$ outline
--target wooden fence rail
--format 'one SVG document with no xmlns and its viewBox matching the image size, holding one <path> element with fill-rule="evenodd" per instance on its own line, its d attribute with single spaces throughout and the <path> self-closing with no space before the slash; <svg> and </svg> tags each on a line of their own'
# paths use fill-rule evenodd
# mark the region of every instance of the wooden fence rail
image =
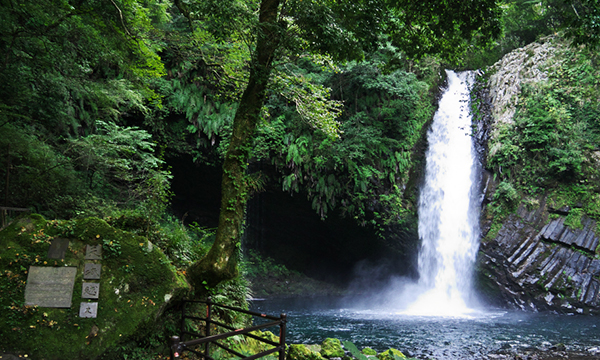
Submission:
<svg viewBox="0 0 600 360">
<path fill-rule="evenodd" d="M 8 223 L 8 218 L 9 212 L 31 212 L 31 209 L 27 208 L 8 207 L 4 206 L 0 206 L 0 229 L 4 228 Z"/>
</svg>

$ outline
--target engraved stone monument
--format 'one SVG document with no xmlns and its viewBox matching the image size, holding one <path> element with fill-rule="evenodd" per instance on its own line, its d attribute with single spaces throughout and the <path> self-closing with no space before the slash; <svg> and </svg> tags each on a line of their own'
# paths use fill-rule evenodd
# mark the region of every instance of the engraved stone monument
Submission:
<svg viewBox="0 0 600 360">
<path fill-rule="evenodd" d="M 71 307 L 73 289 L 77 268 L 75 267 L 46 267 L 30 266 L 25 291 L 25 305 L 36 305 L 42 307 L 67 308 Z"/>
<path fill-rule="evenodd" d="M 87 245 L 86 248 L 85 260 L 99 260 L 103 257 L 101 257 L 102 251 L 102 245 Z"/>
<path fill-rule="evenodd" d="M 82 288 L 82 298 L 85 299 L 98 299 L 99 293 L 99 283 L 88 283 L 84 282 Z"/>
<path fill-rule="evenodd" d="M 50 247 L 48 251 L 48 256 L 46 256 L 50 259 L 63 259 L 65 258 L 65 254 L 69 244 L 69 240 L 64 238 L 56 238 L 54 239 L 53 239 Z"/>
<path fill-rule="evenodd" d="M 101 264 L 87 263 L 86 263 L 84 268 L 83 279 L 88 280 L 95 280 L 100 279 L 101 269 Z"/>
<path fill-rule="evenodd" d="M 79 317 L 84 318 L 95 318 L 97 317 L 97 313 L 98 303 L 96 302 L 81 302 L 80 306 Z"/>
</svg>

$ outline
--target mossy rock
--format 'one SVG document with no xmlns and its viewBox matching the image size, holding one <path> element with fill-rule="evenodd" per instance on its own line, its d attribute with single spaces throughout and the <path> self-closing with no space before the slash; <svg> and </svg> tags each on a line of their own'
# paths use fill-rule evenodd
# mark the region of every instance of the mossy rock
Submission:
<svg viewBox="0 0 600 360">
<path fill-rule="evenodd" d="M 377 354 L 377 352 L 376 351 L 372 349 L 367 347 L 368 348 L 364 348 L 362 351 L 363 354 L 369 356 L 376 356 Z"/>
<path fill-rule="evenodd" d="M 300 344 L 294 344 L 289 346 L 287 356 L 287 360 L 325 360 L 321 354 L 317 352 L 312 351 L 304 345 Z"/>
<path fill-rule="evenodd" d="M 110 348 L 144 335 L 171 300 L 182 297 L 190 290 L 183 274 L 178 273 L 163 253 L 145 238 L 115 228 L 98 218 L 64 221 L 47 221 L 36 214 L 18 219 L 0 233 L 0 292 L 0 322 L 3 330 L 0 339 L 0 353 L 6 352 L 41 360 L 68 359 L 94 359 Z M 70 308 L 45 308 L 24 305 L 26 282 L 30 266 L 54 267 L 71 266 L 77 269 Z M 79 318 L 80 303 L 91 301 L 82 297 L 83 269 L 86 262 L 95 262 L 102 265 L 100 280 L 85 280 L 99 283 L 99 291 L 98 304 L 97 318 Z M 47 255 L 52 239 L 59 237 L 69 239 L 69 245 L 64 260 L 47 259 Z M 102 245 L 102 259 L 93 261 L 84 259 L 86 245 Z"/>
<path fill-rule="evenodd" d="M 342 348 L 340 340 L 335 338 L 326 338 L 321 345 L 321 352 L 320 350 L 321 355 L 327 358 L 342 357 L 344 356 L 344 351 Z"/>
<path fill-rule="evenodd" d="M 395 360 L 394 354 L 395 355 L 401 358 L 406 358 L 406 356 L 400 351 L 396 349 L 392 348 L 390 348 L 390 349 L 378 355 L 378 359 L 381 360 Z"/>
<path fill-rule="evenodd" d="M 266 343 L 257 339 L 248 336 L 244 336 L 244 340 L 237 343 L 233 346 L 233 349 L 239 352 L 253 355 L 262 352 L 269 350 L 274 348 L 275 346 Z M 278 344 L 280 340 L 278 336 L 269 331 L 261 332 L 263 331 L 254 331 L 249 334 L 271 341 Z M 273 354 L 276 356 L 278 353 Z"/>
</svg>

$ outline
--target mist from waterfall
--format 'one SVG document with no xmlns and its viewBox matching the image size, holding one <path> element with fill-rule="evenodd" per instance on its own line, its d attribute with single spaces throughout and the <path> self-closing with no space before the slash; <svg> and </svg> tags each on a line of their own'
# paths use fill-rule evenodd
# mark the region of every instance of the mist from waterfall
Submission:
<svg viewBox="0 0 600 360">
<path fill-rule="evenodd" d="M 447 70 L 448 85 L 440 100 L 438 110 L 435 115 L 432 126 L 428 133 L 428 149 L 426 155 L 425 181 L 420 193 L 419 202 L 419 237 L 422 242 L 418 260 L 419 279 L 415 290 L 419 295 L 403 313 L 415 315 L 460 316 L 472 312 L 469 303 L 472 293 L 472 270 L 479 244 L 479 216 L 477 155 L 471 135 L 470 90 L 476 75 L 472 72 L 455 73 Z"/>
</svg>

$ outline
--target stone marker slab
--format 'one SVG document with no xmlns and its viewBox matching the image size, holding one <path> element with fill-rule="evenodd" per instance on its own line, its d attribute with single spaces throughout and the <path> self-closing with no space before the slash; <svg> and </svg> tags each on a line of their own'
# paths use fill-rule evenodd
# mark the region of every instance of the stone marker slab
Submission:
<svg viewBox="0 0 600 360">
<path fill-rule="evenodd" d="M 86 246 L 86 250 L 85 259 L 88 260 L 98 260 L 102 259 L 102 245 L 88 245 Z"/>
<path fill-rule="evenodd" d="M 101 264 L 87 263 L 86 263 L 84 267 L 83 279 L 88 280 L 96 280 L 100 279 L 101 271 Z"/>
<path fill-rule="evenodd" d="M 84 318 L 95 318 L 97 317 L 97 313 L 98 303 L 96 302 L 81 302 L 80 306 L 79 317 Z"/>
<path fill-rule="evenodd" d="M 82 298 L 85 299 L 98 299 L 99 291 L 99 283 L 90 283 L 84 282 L 82 286 Z"/>
<path fill-rule="evenodd" d="M 50 259 L 63 259 L 65 258 L 65 254 L 69 244 L 69 240 L 65 238 L 56 238 L 52 240 L 48 253 L 47 257 Z"/>
<path fill-rule="evenodd" d="M 56 308 L 71 308 L 72 296 L 75 278 L 77 271 L 77 267 L 48 267 L 30 266 L 25 291 L 25 305 Z"/>
</svg>

